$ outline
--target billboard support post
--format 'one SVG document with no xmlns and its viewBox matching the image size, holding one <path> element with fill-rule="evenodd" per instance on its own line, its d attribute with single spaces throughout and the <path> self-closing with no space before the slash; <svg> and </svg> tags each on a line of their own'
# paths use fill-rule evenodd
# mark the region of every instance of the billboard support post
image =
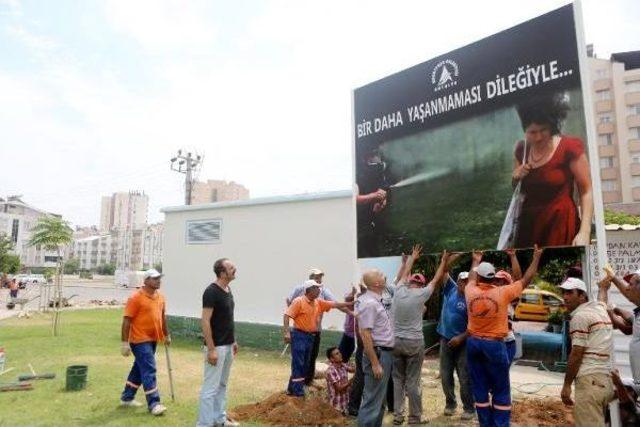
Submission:
<svg viewBox="0 0 640 427">
<path fill-rule="evenodd" d="M 585 117 L 587 142 L 592 180 L 592 187 L 594 211 L 594 219 L 596 235 L 597 261 L 597 268 L 602 269 L 607 262 L 606 253 L 606 235 L 604 223 L 604 212 L 601 185 L 596 129 L 594 121 L 593 106 L 589 68 L 583 24 L 582 4 L 581 0 L 575 0 L 573 4 L 577 45 L 579 62 L 582 91 L 584 102 L 583 106 Z M 591 294 L 596 293 L 591 283 L 591 273 L 592 269 L 588 245 L 585 252 L 586 267 L 584 275 Z"/>
</svg>

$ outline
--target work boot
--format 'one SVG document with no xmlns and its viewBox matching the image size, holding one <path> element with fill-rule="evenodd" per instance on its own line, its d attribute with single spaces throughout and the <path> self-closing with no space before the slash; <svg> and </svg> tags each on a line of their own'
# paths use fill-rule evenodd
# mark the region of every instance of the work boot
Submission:
<svg viewBox="0 0 640 427">
<path fill-rule="evenodd" d="M 473 411 L 464 411 L 461 415 L 461 420 L 468 421 L 473 420 L 475 417 L 475 412 Z"/>
<path fill-rule="evenodd" d="M 456 408 L 454 407 L 446 407 L 444 410 L 444 415 L 447 416 L 452 416 L 455 414 L 456 410 Z"/>
<path fill-rule="evenodd" d="M 133 400 L 128 401 L 122 400 L 120 402 L 120 406 L 123 407 L 139 407 L 143 406 L 143 404 L 137 401 Z"/>
<path fill-rule="evenodd" d="M 156 404 L 151 410 L 151 414 L 155 416 L 159 416 L 165 413 L 167 409 L 164 405 L 160 404 Z"/>
</svg>

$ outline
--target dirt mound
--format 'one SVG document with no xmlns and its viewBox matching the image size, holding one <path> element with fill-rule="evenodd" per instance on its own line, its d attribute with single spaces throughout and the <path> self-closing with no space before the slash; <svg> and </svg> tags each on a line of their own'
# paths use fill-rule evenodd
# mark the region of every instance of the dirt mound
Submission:
<svg viewBox="0 0 640 427">
<path fill-rule="evenodd" d="M 564 405 L 560 399 L 548 398 L 546 399 L 526 399 L 513 402 L 512 414 L 511 421 L 515 424 L 527 426 L 555 426 L 559 425 L 566 426 L 573 426 L 574 422 L 572 410 Z"/>
<path fill-rule="evenodd" d="M 252 420 L 274 425 L 285 426 L 293 426 L 346 425 L 348 420 L 321 397 L 317 395 L 312 395 L 302 398 L 289 396 L 284 393 L 276 393 L 257 403 L 239 406 L 230 411 L 230 416 L 234 419 L 241 421 L 247 421 Z"/>
</svg>

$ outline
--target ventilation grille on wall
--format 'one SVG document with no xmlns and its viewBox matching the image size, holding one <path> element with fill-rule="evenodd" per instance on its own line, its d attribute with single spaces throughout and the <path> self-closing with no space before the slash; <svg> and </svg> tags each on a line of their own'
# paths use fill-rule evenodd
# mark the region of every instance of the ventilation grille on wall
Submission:
<svg viewBox="0 0 640 427">
<path fill-rule="evenodd" d="M 188 221 L 186 222 L 187 227 L 186 234 L 187 244 L 205 244 L 218 243 L 220 242 L 222 221 L 221 219 L 210 219 L 206 220 Z"/>
</svg>

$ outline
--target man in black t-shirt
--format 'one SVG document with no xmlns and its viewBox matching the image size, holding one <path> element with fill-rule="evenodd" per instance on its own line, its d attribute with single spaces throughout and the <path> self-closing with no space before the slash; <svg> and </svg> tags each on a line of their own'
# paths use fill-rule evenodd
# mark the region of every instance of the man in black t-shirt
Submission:
<svg viewBox="0 0 640 427">
<path fill-rule="evenodd" d="M 204 338 L 203 350 L 205 355 L 204 368 L 204 379 L 201 391 L 197 427 L 226 426 L 235 426 L 240 425 L 228 417 L 226 413 L 226 392 L 232 361 L 238 350 L 234 335 L 234 304 L 233 295 L 229 286 L 230 282 L 235 279 L 236 268 L 230 260 L 223 258 L 216 261 L 213 268 L 216 276 L 216 281 L 208 286 L 203 293 L 201 325 Z"/>
</svg>

